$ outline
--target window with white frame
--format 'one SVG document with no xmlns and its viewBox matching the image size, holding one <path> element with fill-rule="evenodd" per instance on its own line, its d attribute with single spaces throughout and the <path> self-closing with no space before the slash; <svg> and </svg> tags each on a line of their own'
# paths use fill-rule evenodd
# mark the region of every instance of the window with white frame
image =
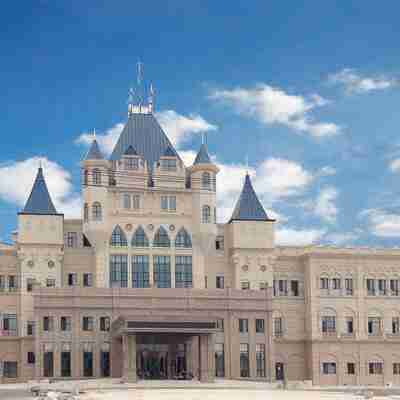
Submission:
<svg viewBox="0 0 400 400">
<path fill-rule="evenodd" d="M 381 334 L 382 320 L 380 317 L 368 317 L 368 335 L 373 336 L 377 336 Z"/>
<path fill-rule="evenodd" d="M 211 210 L 210 206 L 206 205 L 203 205 L 202 210 L 202 223 L 211 223 Z"/>
<path fill-rule="evenodd" d="M 322 365 L 322 373 L 325 375 L 335 375 L 336 373 L 336 363 L 334 362 L 323 362 Z"/>
<path fill-rule="evenodd" d="M 67 236 L 66 245 L 68 248 L 76 248 L 78 245 L 78 236 L 77 232 L 67 232 Z"/>
<path fill-rule="evenodd" d="M 383 362 L 381 361 L 370 361 L 368 364 L 368 370 L 370 375 L 382 375 L 383 373 Z"/>
<path fill-rule="evenodd" d="M 378 295 L 386 295 L 387 293 L 386 284 L 386 280 L 384 279 L 378 279 Z"/>
<path fill-rule="evenodd" d="M 336 317 L 334 316 L 322 316 L 321 321 L 321 329 L 323 334 L 328 334 L 335 333 L 336 331 Z"/>
<path fill-rule="evenodd" d="M 329 288 L 329 278 L 325 277 L 321 277 L 320 280 L 320 289 L 323 290 L 328 290 Z"/>
<path fill-rule="evenodd" d="M 164 211 L 175 212 L 176 210 L 176 196 L 161 196 L 161 210 Z"/>
<path fill-rule="evenodd" d="M 399 335 L 400 333 L 400 318 L 398 317 L 392 317 L 392 334 L 397 335 Z"/>
<path fill-rule="evenodd" d="M 367 280 L 366 278 L 367 294 L 367 295 L 371 296 L 375 296 L 375 280 L 373 279 L 368 278 Z"/>
<path fill-rule="evenodd" d="M 353 294 L 353 279 L 351 278 L 346 278 L 345 281 L 345 294 L 348 296 L 352 296 Z"/>
</svg>

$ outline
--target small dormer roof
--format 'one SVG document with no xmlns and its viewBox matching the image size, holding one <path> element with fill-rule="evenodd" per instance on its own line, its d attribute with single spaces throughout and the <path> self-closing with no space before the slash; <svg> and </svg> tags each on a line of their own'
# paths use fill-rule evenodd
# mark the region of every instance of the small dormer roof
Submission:
<svg viewBox="0 0 400 400">
<path fill-rule="evenodd" d="M 207 148 L 206 144 L 203 143 L 200 148 L 197 154 L 193 165 L 200 164 L 212 164 Z"/>
<path fill-rule="evenodd" d="M 89 149 L 85 157 L 85 160 L 103 160 L 104 158 L 100 150 L 98 143 L 96 139 L 93 139 L 93 140 Z"/>
<path fill-rule="evenodd" d="M 43 171 L 41 167 L 39 169 L 29 197 L 23 210 L 20 214 L 52 215 L 58 215 L 51 198 L 43 175 Z"/>
<path fill-rule="evenodd" d="M 264 209 L 253 188 L 249 174 L 246 174 L 245 181 L 239 198 L 237 202 L 231 218 L 229 222 L 236 221 L 273 221 L 267 215 Z"/>
<path fill-rule="evenodd" d="M 135 149 L 132 145 L 129 145 L 129 146 L 124 153 L 124 155 L 130 156 L 134 156 L 138 155 L 137 151 Z"/>
</svg>

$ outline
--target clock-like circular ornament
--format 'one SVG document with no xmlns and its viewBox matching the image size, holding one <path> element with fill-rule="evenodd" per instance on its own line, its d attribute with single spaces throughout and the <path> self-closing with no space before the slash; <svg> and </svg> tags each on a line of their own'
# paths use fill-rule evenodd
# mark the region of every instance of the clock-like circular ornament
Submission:
<svg viewBox="0 0 400 400">
<path fill-rule="evenodd" d="M 267 271 L 266 270 L 266 266 L 265 265 L 261 265 L 260 270 L 263 272 Z"/>
<path fill-rule="evenodd" d="M 175 231 L 175 225 L 171 224 L 169 227 L 170 232 L 171 231 Z"/>
<path fill-rule="evenodd" d="M 248 271 L 248 265 L 243 265 L 242 268 L 243 271 L 246 272 Z"/>
<path fill-rule="evenodd" d="M 129 223 L 128 225 L 127 223 L 125 227 L 127 231 L 131 231 L 133 227 L 132 224 Z"/>
<path fill-rule="evenodd" d="M 27 264 L 31 269 L 34 265 L 34 261 L 33 260 L 29 260 L 27 263 Z"/>
<path fill-rule="evenodd" d="M 49 268 L 53 268 L 55 265 L 54 261 L 53 260 L 49 260 L 48 262 L 48 266 Z"/>
</svg>

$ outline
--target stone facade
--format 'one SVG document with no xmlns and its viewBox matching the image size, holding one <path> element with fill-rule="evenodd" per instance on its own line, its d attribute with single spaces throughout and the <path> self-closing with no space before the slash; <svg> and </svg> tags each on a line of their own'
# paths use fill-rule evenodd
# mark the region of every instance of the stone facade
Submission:
<svg viewBox="0 0 400 400">
<path fill-rule="evenodd" d="M 152 370 L 166 378 L 176 378 L 180 370 L 206 382 L 218 377 L 269 380 L 309 380 L 321 385 L 400 383 L 400 250 L 321 247 L 283 247 L 274 245 L 274 222 L 261 210 L 248 177 L 232 219 L 226 224 L 216 224 L 217 167 L 211 162 L 204 144 L 193 166 L 185 167 L 165 135 L 150 127 L 157 123 L 150 109 L 130 107 L 128 122 L 115 149 L 126 147 L 123 153 L 104 160 L 95 141 L 82 164 L 82 219 L 68 220 L 53 210 L 50 197 L 46 210 L 36 208 L 47 192 L 40 170 L 27 206 L 18 216 L 18 230 L 11 245 L 0 245 L 0 382 L 24 381 L 34 378 L 51 377 L 57 379 L 110 376 L 133 381 Z M 143 135 L 154 139 L 149 145 L 166 147 L 143 151 Z M 158 151 L 159 159 L 151 165 L 151 160 Z"/>
</svg>

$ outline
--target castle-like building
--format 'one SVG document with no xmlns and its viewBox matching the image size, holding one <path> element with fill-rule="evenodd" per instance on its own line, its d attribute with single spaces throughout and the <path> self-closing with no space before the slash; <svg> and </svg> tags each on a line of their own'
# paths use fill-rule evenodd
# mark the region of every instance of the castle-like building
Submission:
<svg viewBox="0 0 400 400">
<path fill-rule="evenodd" d="M 130 104 L 127 122 L 109 159 L 103 157 L 95 138 L 82 164 L 82 219 L 67 219 L 55 209 L 45 182 L 45 172 L 40 167 L 24 209 L 18 215 L 18 228 L 12 245 L 0 245 L 0 382 L 8 382 L 47 378 L 62 379 L 98 377 L 120 377 L 125 380 L 190 378 L 210 381 L 217 377 L 266 380 L 311 380 L 318 385 L 387 384 L 400 382 L 400 251 L 387 249 L 281 246 L 274 245 L 274 220 L 268 217 L 253 188 L 249 175 L 245 176 L 241 193 L 229 222 L 220 225 L 216 221 L 217 207 L 216 196 L 218 167 L 212 162 L 205 144 L 201 145 L 193 165 L 186 167 L 156 119 L 150 104 Z"/>
</svg>

